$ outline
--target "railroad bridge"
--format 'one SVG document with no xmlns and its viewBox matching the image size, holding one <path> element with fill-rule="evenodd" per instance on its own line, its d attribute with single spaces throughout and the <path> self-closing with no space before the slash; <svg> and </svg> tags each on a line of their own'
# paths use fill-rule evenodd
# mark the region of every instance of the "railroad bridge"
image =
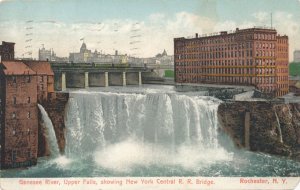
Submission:
<svg viewBox="0 0 300 190">
<path fill-rule="evenodd" d="M 67 63 L 62 63 L 52 62 L 51 65 L 53 72 L 54 72 L 55 90 L 60 91 L 64 91 L 68 88 L 76 88 L 99 87 L 115 86 L 138 85 L 142 85 L 142 78 L 144 74 L 152 72 L 152 69 L 144 66 L 140 66 L 128 64 L 105 64 L 85 63 L 81 64 Z"/>
</svg>

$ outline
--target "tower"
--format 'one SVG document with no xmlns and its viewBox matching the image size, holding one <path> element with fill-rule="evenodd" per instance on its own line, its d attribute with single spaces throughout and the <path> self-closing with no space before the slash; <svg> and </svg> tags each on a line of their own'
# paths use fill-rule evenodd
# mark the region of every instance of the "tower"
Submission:
<svg viewBox="0 0 300 190">
<path fill-rule="evenodd" d="M 2 41 L 2 45 L 0 45 L 0 52 L 1 60 L 4 61 L 10 60 L 14 60 L 14 56 L 15 52 L 14 51 L 14 47 L 15 43 L 8 42 Z"/>
</svg>

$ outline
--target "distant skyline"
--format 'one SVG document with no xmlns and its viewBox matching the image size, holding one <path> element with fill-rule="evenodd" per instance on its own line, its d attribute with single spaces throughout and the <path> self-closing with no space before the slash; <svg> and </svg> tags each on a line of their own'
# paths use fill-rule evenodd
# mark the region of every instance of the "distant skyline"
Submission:
<svg viewBox="0 0 300 190">
<path fill-rule="evenodd" d="M 82 42 L 80 38 L 84 38 L 88 49 L 100 51 L 113 54 L 116 49 L 123 54 L 136 54 L 140 57 L 151 57 L 166 49 L 168 54 L 173 54 L 173 38 L 192 36 L 196 33 L 205 34 L 227 30 L 234 30 L 238 27 L 245 28 L 256 26 L 271 26 L 271 11 L 273 15 L 273 25 L 281 35 L 288 35 L 290 46 L 290 61 L 292 61 L 293 51 L 300 48 L 300 0 L 254 0 L 250 1 L 244 0 L 149 0 L 87 0 L 83 1 L 75 0 L 0 0 L 0 41 L 11 41 L 16 43 L 16 56 L 20 57 L 27 51 L 33 51 L 33 57 L 37 58 L 38 50 L 44 44 L 46 49 L 53 48 L 57 55 L 68 57 L 70 52 L 78 52 Z"/>
</svg>

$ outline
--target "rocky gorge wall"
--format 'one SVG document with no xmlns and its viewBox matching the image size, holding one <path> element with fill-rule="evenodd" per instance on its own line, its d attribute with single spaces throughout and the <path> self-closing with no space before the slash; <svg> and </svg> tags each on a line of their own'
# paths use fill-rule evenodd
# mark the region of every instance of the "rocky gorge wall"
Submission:
<svg viewBox="0 0 300 190">
<path fill-rule="evenodd" d="M 52 122 L 57 140 L 60 153 L 64 153 L 65 145 L 65 129 L 66 131 L 64 119 L 65 112 L 65 108 L 69 98 L 69 94 L 67 93 L 55 93 L 53 97 L 44 102 L 41 103 L 45 110 L 47 111 L 48 115 Z M 40 114 L 39 112 L 39 126 L 38 153 L 38 157 L 48 156 L 50 155 L 49 144 L 48 139 L 47 141 L 46 131 L 47 129 L 42 124 L 41 112 Z"/>
<path fill-rule="evenodd" d="M 235 102 L 225 102 L 220 105 L 218 111 L 219 122 L 221 123 L 221 129 L 225 131 L 233 140 L 236 146 L 242 148 L 246 148 L 252 151 L 257 151 L 277 155 L 290 157 L 300 161 L 300 104 L 287 104 L 275 102 L 251 101 L 237 101 Z"/>
</svg>

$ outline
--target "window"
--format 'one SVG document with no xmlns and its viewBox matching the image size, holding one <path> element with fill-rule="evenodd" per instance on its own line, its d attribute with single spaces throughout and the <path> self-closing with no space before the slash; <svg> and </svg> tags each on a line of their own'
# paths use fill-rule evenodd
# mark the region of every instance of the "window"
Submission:
<svg viewBox="0 0 300 190">
<path fill-rule="evenodd" d="M 30 76 L 26 76 L 26 80 L 28 84 L 29 82 L 30 84 L 31 80 Z"/>
<path fill-rule="evenodd" d="M 14 111 L 12 114 L 12 118 L 15 119 L 16 117 L 16 113 Z"/>
<path fill-rule="evenodd" d="M 14 149 L 12 152 L 12 160 L 13 162 L 16 161 L 17 153 Z"/>
<path fill-rule="evenodd" d="M 16 105 L 16 97 L 13 97 L 13 104 Z"/>
<path fill-rule="evenodd" d="M 27 103 L 30 103 L 31 100 L 29 96 L 27 99 Z"/>
<path fill-rule="evenodd" d="M 13 83 L 16 83 L 16 77 L 14 76 L 12 76 Z"/>
<path fill-rule="evenodd" d="M 31 113 L 29 112 L 28 111 L 27 116 L 28 119 L 31 118 Z"/>
</svg>

